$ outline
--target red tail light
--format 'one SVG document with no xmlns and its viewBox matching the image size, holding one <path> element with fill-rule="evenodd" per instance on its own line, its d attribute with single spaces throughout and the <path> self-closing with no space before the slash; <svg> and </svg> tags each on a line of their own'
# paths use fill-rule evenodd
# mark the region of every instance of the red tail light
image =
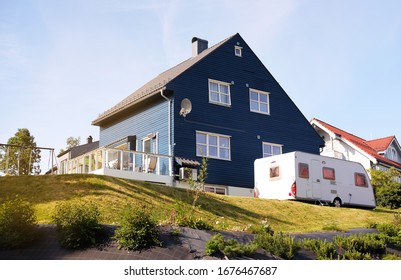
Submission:
<svg viewBox="0 0 401 280">
<path fill-rule="evenodd" d="M 254 198 L 258 198 L 259 197 L 259 193 L 257 189 L 254 189 Z"/>
<path fill-rule="evenodd" d="M 292 185 L 291 189 L 291 193 L 289 193 L 289 196 L 293 196 L 295 199 L 296 195 L 296 183 L 295 181 Z"/>
</svg>

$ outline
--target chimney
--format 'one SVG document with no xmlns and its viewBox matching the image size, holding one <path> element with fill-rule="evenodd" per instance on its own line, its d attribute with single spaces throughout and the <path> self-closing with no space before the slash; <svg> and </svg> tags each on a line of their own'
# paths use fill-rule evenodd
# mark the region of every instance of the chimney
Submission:
<svg viewBox="0 0 401 280">
<path fill-rule="evenodd" d="M 203 51 L 207 49 L 208 47 L 208 41 L 206 40 L 195 37 L 193 37 L 192 40 L 192 57 L 195 57 Z"/>
<path fill-rule="evenodd" d="M 93 142 L 93 140 L 92 136 L 89 136 L 87 139 L 87 144 L 89 144 Z"/>
</svg>

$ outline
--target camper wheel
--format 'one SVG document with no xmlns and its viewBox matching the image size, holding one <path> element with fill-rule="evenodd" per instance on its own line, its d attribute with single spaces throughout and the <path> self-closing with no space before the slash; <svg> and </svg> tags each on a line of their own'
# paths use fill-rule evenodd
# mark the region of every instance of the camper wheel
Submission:
<svg viewBox="0 0 401 280">
<path fill-rule="evenodd" d="M 337 207 L 341 207 L 342 203 L 341 199 L 337 197 L 333 200 L 333 206 Z"/>
</svg>

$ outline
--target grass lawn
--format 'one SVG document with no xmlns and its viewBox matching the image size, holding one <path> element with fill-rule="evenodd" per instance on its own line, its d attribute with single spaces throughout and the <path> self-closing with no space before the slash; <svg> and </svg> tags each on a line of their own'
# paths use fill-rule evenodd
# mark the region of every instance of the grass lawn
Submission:
<svg viewBox="0 0 401 280">
<path fill-rule="evenodd" d="M 192 192 L 188 190 L 104 176 L 92 175 L 46 175 L 38 176 L 0 177 L 0 203 L 17 195 L 31 202 L 35 207 L 38 223 L 51 223 L 51 217 L 55 207 L 59 202 L 72 199 L 81 199 L 93 201 L 98 205 L 102 215 L 102 224 L 120 224 L 118 219 L 122 206 L 129 204 L 147 207 L 160 223 L 174 222 L 176 215 L 190 213 L 193 199 Z M 388 223 L 394 221 L 394 215 L 398 211 L 379 208 L 372 210 L 349 208 L 337 208 L 292 201 L 284 201 L 225 196 L 206 193 L 198 200 L 195 214 L 219 230 L 240 231 L 250 231 L 253 226 L 260 226 L 262 221 L 266 221 L 274 230 L 289 233 L 319 231 L 330 229 L 344 230 L 352 228 L 366 227 L 374 223 Z"/>
</svg>

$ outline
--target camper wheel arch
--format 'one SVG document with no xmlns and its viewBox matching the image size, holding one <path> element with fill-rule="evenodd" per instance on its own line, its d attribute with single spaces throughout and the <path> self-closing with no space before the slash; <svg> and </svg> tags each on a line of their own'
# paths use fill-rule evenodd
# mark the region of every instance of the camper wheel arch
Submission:
<svg viewBox="0 0 401 280">
<path fill-rule="evenodd" d="M 334 198 L 333 202 L 333 206 L 337 207 L 341 207 L 342 206 L 342 202 L 340 198 L 339 197 L 335 197 L 337 198 Z"/>
</svg>

